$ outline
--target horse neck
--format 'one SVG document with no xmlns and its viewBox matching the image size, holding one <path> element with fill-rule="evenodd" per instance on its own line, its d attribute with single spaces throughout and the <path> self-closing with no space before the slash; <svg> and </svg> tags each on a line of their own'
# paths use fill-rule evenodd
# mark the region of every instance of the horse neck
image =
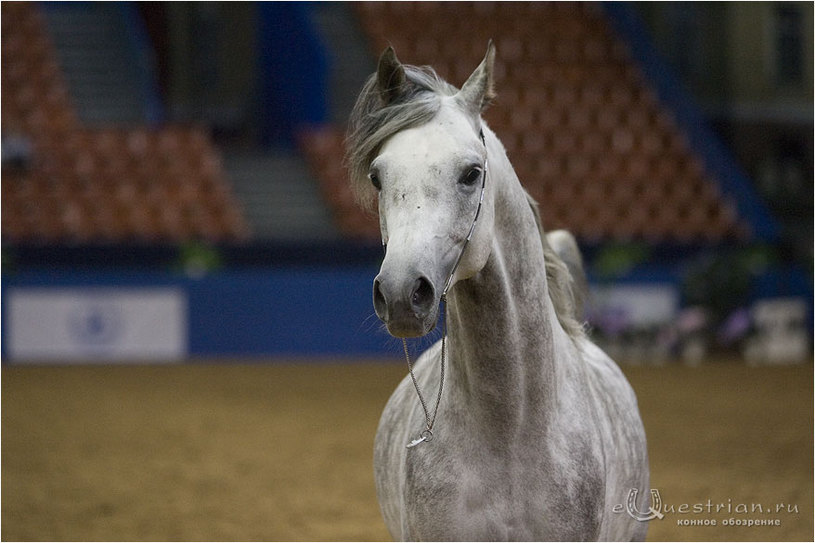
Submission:
<svg viewBox="0 0 815 543">
<path fill-rule="evenodd" d="M 509 430 L 523 419 L 542 409 L 547 409 L 548 400 L 554 397 L 557 368 L 557 354 L 570 343 L 557 318 L 549 295 L 540 232 L 526 196 L 503 150 L 499 153 L 493 151 L 494 144 L 490 149 L 490 179 L 495 185 L 495 215 L 492 250 L 485 267 L 470 279 L 457 283 L 449 294 L 448 316 L 451 374 L 451 386 L 456 388 L 457 399 L 464 403 L 464 409 L 482 424 L 490 425 L 491 421 Z"/>
</svg>

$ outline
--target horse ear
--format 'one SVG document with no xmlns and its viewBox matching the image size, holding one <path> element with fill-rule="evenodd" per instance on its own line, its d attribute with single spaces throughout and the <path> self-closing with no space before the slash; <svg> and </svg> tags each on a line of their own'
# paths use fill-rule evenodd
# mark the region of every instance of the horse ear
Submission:
<svg viewBox="0 0 815 543">
<path fill-rule="evenodd" d="M 491 39 L 488 44 L 486 55 L 480 64 L 464 84 L 458 94 L 460 98 L 474 114 L 479 115 L 484 111 L 495 97 L 493 72 L 495 57 L 495 47 Z"/>
<path fill-rule="evenodd" d="M 392 46 L 388 46 L 380 57 L 377 72 L 377 83 L 380 96 L 384 104 L 387 105 L 394 101 L 402 91 L 406 81 L 406 77 L 404 68 L 398 59 Z"/>
</svg>

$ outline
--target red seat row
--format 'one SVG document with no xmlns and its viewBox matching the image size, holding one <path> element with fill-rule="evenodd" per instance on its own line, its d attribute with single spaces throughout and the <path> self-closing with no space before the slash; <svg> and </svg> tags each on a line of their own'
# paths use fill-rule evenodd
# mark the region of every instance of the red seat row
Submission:
<svg viewBox="0 0 815 543">
<path fill-rule="evenodd" d="M 47 242 L 119 242 L 126 241 L 177 242 L 195 239 L 218 241 L 243 239 L 251 235 L 225 177 L 219 155 L 204 130 L 196 127 L 168 126 L 156 129 L 87 129 L 79 122 L 36 5 L 31 3 L 3 2 L 2 7 L 2 79 L 3 135 L 29 142 L 31 153 L 28 163 L 21 168 L 4 168 L 2 188 L 2 235 L 5 240 Z"/>
<path fill-rule="evenodd" d="M 379 224 L 374 216 L 359 209 L 349 184 L 347 171 L 344 166 L 344 155 L 345 149 L 343 132 L 336 127 L 324 126 L 303 130 L 299 137 L 299 144 L 312 168 L 312 172 L 319 181 L 323 197 L 332 209 L 334 220 L 340 230 L 346 237 L 361 239 L 376 239 L 379 235 Z"/>
<path fill-rule="evenodd" d="M 497 43 L 496 78 L 499 96 L 485 116 L 504 144 L 513 164 L 526 188 L 540 200 L 546 228 L 565 227 L 588 239 L 641 239 L 650 241 L 689 240 L 718 241 L 750 234 L 733 207 L 716 189 L 716 183 L 700 159 L 695 156 L 669 110 L 665 109 L 596 5 L 576 3 L 369 2 L 356 5 L 361 24 L 368 35 L 374 55 L 391 43 L 403 62 L 431 65 L 451 83 L 460 85 L 484 55 L 488 37 Z M 361 213 L 351 206 L 341 168 L 342 138 L 333 135 L 330 151 L 309 140 L 316 147 L 307 153 L 328 187 L 326 196 L 333 204 L 340 222 L 349 220 L 344 216 Z M 378 236 L 376 228 L 370 228 L 371 236 Z"/>
</svg>

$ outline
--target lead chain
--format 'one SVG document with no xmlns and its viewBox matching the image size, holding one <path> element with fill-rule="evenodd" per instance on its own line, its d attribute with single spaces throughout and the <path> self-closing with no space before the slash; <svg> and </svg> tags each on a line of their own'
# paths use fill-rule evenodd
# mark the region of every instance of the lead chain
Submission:
<svg viewBox="0 0 815 543">
<path fill-rule="evenodd" d="M 413 383 L 424 412 L 426 423 L 426 427 L 419 437 L 406 446 L 410 448 L 423 442 L 429 442 L 433 439 L 432 429 L 435 422 L 443 390 L 445 371 L 446 347 L 447 330 L 446 305 L 446 297 L 442 297 L 442 301 L 444 305 L 445 315 L 443 327 L 443 331 L 440 374 L 440 380 L 438 392 L 432 416 L 431 416 L 415 376 L 407 345 L 406 338 L 402 339 L 405 357 Z"/>
</svg>

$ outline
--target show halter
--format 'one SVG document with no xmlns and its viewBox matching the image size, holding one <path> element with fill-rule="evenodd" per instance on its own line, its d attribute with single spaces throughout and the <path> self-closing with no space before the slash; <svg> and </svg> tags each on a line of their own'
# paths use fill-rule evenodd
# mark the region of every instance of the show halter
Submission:
<svg viewBox="0 0 815 543">
<path fill-rule="evenodd" d="M 420 436 L 407 444 L 407 448 L 411 448 L 421 443 L 432 441 L 433 437 L 432 429 L 435 423 L 442 394 L 445 373 L 447 327 L 447 317 L 446 312 L 448 292 L 452 285 L 453 278 L 473 234 L 482 207 L 485 189 L 488 166 L 486 151 L 486 144 L 483 129 L 479 130 L 479 136 L 485 149 L 485 156 L 479 200 L 474 217 L 462 247 L 445 283 L 440 300 L 443 305 L 445 315 L 443 329 L 441 357 L 440 379 L 438 393 L 433 411 L 431 416 L 415 376 L 409 353 L 406 339 L 402 338 L 403 347 L 406 360 L 411 378 L 425 415 L 426 425 Z"/>
</svg>

